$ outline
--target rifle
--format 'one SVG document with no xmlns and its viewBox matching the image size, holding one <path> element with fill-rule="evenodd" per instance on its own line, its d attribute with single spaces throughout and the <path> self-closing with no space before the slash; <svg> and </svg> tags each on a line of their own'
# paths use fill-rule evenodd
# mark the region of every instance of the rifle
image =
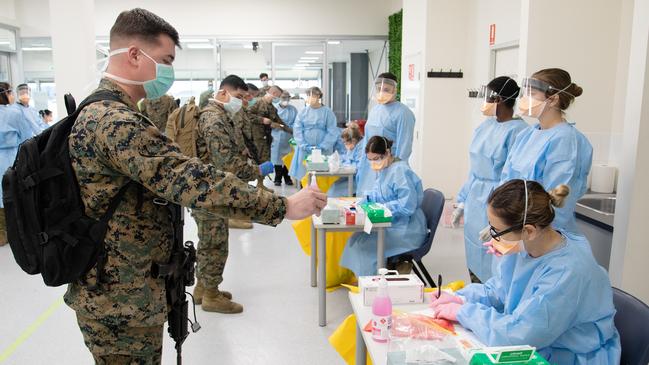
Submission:
<svg viewBox="0 0 649 365">
<path fill-rule="evenodd" d="M 189 334 L 187 323 L 191 323 L 192 332 L 197 332 L 201 327 L 196 318 L 195 304 L 193 296 L 185 291 L 185 287 L 194 285 L 194 265 L 196 261 L 196 250 L 192 241 L 186 241 L 183 245 L 183 207 L 164 201 L 167 204 L 155 203 L 168 206 L 173 226 L 173 247 L 169 263 L 164 265 L 154 265 L 151 272 L 154 277 L 165 278 L 166 296 L 169 307 L 168 320 L 168 333 L 174 341 L 177 354 L 177 364 L 182 365 L 182 345 Z M 194 322 L 189 319 L 187 294 L 191 296 L 194 309 Z"/>
</svg>

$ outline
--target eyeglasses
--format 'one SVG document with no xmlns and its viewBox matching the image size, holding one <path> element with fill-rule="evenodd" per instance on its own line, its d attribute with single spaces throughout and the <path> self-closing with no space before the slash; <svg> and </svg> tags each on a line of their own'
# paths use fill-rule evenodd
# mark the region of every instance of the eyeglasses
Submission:
<svg viewBox="0 0 649 365">
<path fill-rule="evenodd" d="M 490 234 L 493 239 L 497 241 L 500 241 L 500 237 L 506 234 L 523 228 L 522 224 L 520 224 L 511 227 L 500 232 L 497 231 L 494 227 L 490 225 Z"/>
</svg>

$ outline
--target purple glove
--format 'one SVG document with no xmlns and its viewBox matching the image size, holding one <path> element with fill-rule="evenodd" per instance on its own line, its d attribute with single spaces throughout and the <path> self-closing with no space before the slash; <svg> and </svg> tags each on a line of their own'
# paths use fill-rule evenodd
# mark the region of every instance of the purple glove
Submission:
<svg viewBox="0 0 649 365">
<path fill-rule="evenodd" d="M 259 170 L 261 175 L 265 177 L 274 171 L 274 166 L 272 162 L 271 161 L 267 161 L 259 165 Z"/>
<path fill-rule="evenodd" d="M 436 297 L 436 293 L 433 293 L 433 300 L 431 304 L 431 307 L 435 309 L 439 306 L 442 305 L 452 303 L 463 304 L 463 300 L 459 297 L 455 295 L 442 291 L 439 299 Z"/>
<path fill-rule="evenodd" d="M 435 317 L 439 319 L 444 319 L 453 321 L 457 322 L 457 314 L 462 306 L 464 304 L 454 303 L 448 303 L 440 305 L 435 308 Z"/>
</svg>

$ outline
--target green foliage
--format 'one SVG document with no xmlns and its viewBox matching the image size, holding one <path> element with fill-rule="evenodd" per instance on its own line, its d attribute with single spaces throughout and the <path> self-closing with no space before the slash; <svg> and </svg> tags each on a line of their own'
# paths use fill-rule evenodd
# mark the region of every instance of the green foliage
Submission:
<svg viewBox="0 0 649 365">
<path fill-rule="evenodd" d="M 389 31 L 388 35 L 389 47 L 388 55 L 389 71 L 395 75 L 396 75 L 398 81 L 397 100 L 400 100 L 401 76 L 401 68 L 402 60 L 401 62 L 402 44 L 402 22 L 403 10 L 400 11 L 390 16 L 389 17 Z"/>
</svg>

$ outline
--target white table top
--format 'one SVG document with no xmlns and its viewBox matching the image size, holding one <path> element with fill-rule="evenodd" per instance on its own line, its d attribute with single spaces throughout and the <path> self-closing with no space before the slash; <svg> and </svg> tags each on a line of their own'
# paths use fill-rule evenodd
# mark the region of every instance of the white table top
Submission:
<svg viewBox="0 0 649 365">
<path fill-rule="evenodd" d="M 370 332 L 363 331 L 363 337 L 369 354 L 374 365 L 387 365 L 388 343 L 379 343 L 374 341 Z M 362 328 L 371 320 L 372 314 L 371 306 L 365 306 L 363 302 L 362 294 L 357 294 L 349 292 L 349 298 L 358 323 Z M 398 310 L 404 312 L 415 312 L 429 308 L 431 300 L 431 293 L 425 293 L 424 296 L 425 299 L 423 304 L 415 304 L 397 305 L 393 306 L 393 310 Z M 464 329 L 459 323 L 455 323 L 455 331 L 458 335 L 469 340 L 478 346 L 483 346 L 473 333 Z"/>
<path fill-rule="evenodd" d="M 316 215 L 312 216 L 314 226 L 317 229 L 321 229 L 331 231 L 352 231 L 350 232 L 363 231 L 364 229 L 364 225 L 349 225 L 345 224 L 345 220 L 342 216 L 340 224 L 326 224 L 322 223 L 322 218 Z M 391 227 L 391 222 L 386 223 L 372 223 L 372 229 L 381 228 L 387 228 Z"/>
<path fill-rule="evenodd" d="M 316 176 L 352 176 L 356 174 L 356 169 L 353 167 L 341 167 L 340 169 L 333 171 L 317 171 L 307 170 L 307 173 L 312 174 L 310 173 L 315 173 Z"/>
</svg>

